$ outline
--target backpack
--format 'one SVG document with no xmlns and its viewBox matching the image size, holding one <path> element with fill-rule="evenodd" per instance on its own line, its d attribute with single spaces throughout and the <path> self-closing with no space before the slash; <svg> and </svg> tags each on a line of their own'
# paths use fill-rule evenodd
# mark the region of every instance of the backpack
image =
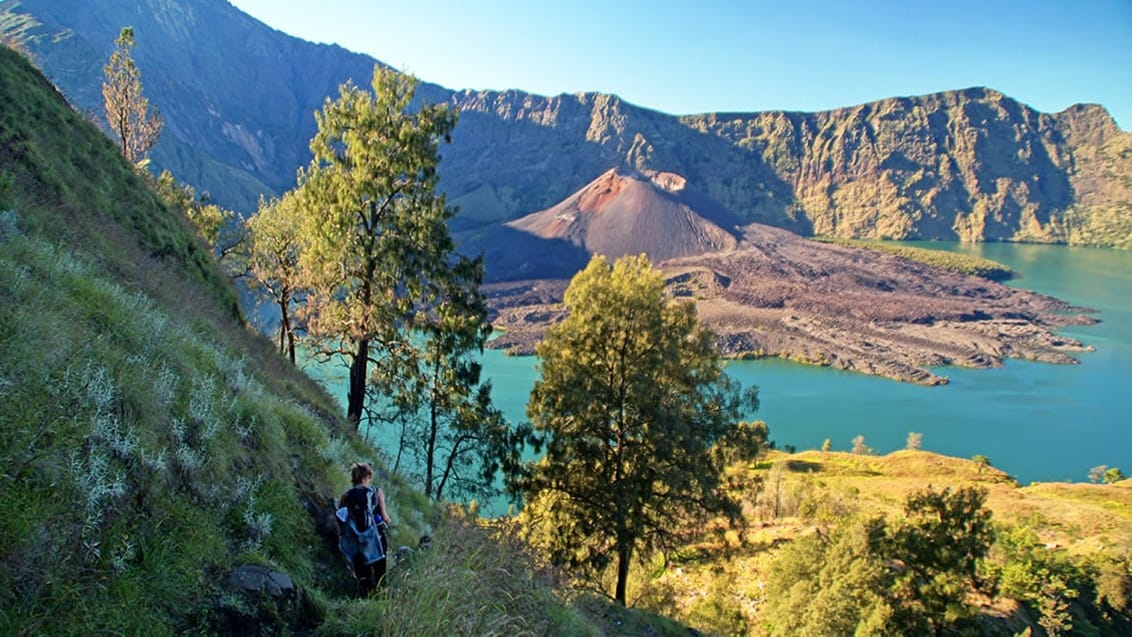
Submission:
<svg viewBox="0 0 1132 637">
<path fill-rule="evenodd" d="M 345 506 L 349 518 L 353 520 L 355 528 L 360 532 L 368 530 L 374 523 L 374 502 L 376 498 L 376 491 L 371 487 L 358 486 L 350 489 L 345 496 Z"/>
</svg>

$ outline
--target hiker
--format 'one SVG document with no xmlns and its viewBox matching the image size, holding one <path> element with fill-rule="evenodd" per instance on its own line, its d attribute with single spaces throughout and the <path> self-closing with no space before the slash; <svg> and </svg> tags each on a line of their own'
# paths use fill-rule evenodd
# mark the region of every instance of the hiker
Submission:
<svg viewBox="0 0 1132 637">
<path fill-rule="evenodd" d="M 339 546 L 358 582 L 361 594 L 367 597 L 384 578 L 386 567 L 387 540 L 385 529 L 391 522 L 386 509 L 383 490 L 371 486 L 374 471 L 369 463 L 355 463 L 351 468 L 352 487 L 340 496 L 337 515 L 341 532 Z"/>
</svg>

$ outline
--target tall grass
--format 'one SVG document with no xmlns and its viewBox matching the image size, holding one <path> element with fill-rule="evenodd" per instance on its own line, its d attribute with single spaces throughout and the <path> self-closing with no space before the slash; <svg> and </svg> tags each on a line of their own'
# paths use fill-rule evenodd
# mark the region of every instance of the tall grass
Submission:
<svg viewBox="0 0 1132 637">
<path fill-rule="evenodd" d="M 0 421 L 0 466 L 4 467 L 0 515 L 5 549 L 0 577 L 2 605 L 19 616 L 23 629 L 45 630 L 61 619 L 76 631 L 129 630 L 140 613 L 161 626 L 207 625 L 206 602 L 168 604 L 200 590 L 210 574 L 252 557 L 303 576 L 314 575 L 318 552 L 294 550 L 311 540 L 310 520 L 301 507 L 296 475 L 317 486 L 340 483 L 340 458 L 294 453 L 294 449 L 329 445 L 327 432 L 301 406 L 269 393 L 237 356 L 205 334 L 183 325 L 138 292 L 121 287 L 80 256 L 33 237 L 11 236 L 0 245 L 0 285 L 8 299 L 0 308 Z M 151 588 L 129 583 L 156 581 L 169 596 L 154 595 Z"/>
<path fill-rule="evenodd" d="M 587 618 L 555 596 L 549 582 L 541 579 L 522 547 L 467 514 L 452 510 L 437 519 L 431 548 L 419 550 L 390 570 L 384 590 L 372 599 L 343 605 L 332 614 L 319 633 L 326 635 L 367 634 L 429 636 L 479 635 L 601 635 Z"/>
</svg>

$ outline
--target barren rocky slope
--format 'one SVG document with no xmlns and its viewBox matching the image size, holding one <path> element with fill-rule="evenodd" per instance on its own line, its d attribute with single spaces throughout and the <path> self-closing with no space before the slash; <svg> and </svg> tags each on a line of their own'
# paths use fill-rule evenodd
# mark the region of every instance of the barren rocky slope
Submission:
<svg viewBox="0 0 1132 637">
<path fill-rule="evenodd" d="M 721 351 L 732 357 L 774 356 L 925 384 L 941 384 L 947 380 L 926 368 L 944 365 L 993 368 L 1009 357 L 1067 364 L 1075 363 L 1070 353 L 1086 349 L 1080 342 L 1052 333 L 1057 326 L 1094 322 L 1085 312 L 1052 298 L 979 278 L 931 267 L 890 254 L 811 241 L 786 230 L 749 223 L 737 244 L 658 261 L 674 296 L 695 300 L 701 319 L 718 334 Z M 500 282 L 487 286 L 497 325 L 505 331 L 490 346 L 528 354 L 547 327 L 564 315 L 560 304 L 567 274 L 553 278 Z M 561 236 L 546 231 L 554 223 L 569 224 L 547 212 L 573 210 L 581 196 L 617 177 L 622 189 L 638 192 L 633 201 L 648 201 L 664 196 L 664 188 L 645 175 L 626 176 L 609 173 L 563 203 L 509 225 L 543 233 L 539 239 L 528 233 L 524 243 L 510 240 L 509 258 L 527 261 L 517 272 L 568 272 L 560 253 L 538 247 L 562 242 Z M 611 254 L 579 241 L 569 264 L 596 252 L 613 256 L 650 251 L 653 240 L 649 232 L 603 237 L 604 245 L 615 246 Z M 640 193 L 649 189 L 656 191 L 648 197 Z M 638 209 L 636 217 L 648 215 Z"/>
<path fill-rule="evenodd" d="M 686 191 L 686 180 L 679 175 L 651 171 L 641 174 L 616 168 L 608 171 L 586 187 L 558 205 L 508 223 L 509 227 L 546 239 L 562 240 L 591 252 L 614 258 L 634 253 L 647 252 L 654 261 L 734 248 L 738 244 L 737 219 L 722 207 L 698 205 L 694 194 Z"/>
</svg>

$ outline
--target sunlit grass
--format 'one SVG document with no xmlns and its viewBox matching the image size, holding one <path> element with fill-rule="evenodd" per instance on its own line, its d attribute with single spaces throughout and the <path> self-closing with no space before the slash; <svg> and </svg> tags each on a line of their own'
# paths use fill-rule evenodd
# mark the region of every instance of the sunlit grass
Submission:
<svg viewBox="0 0 1132 637">
<path fill-rule="evenodd" d="M 890 253 L 914 261 L 964 274 L 976 276 L 995 281 L 1005 281 L 1014 277 L 1013 270 L 1007 265 L 988 259 L 946 251 L 895 244 L 881 241 L 821 237 L 814 239 L 823 242 Z"/>
</svg>

